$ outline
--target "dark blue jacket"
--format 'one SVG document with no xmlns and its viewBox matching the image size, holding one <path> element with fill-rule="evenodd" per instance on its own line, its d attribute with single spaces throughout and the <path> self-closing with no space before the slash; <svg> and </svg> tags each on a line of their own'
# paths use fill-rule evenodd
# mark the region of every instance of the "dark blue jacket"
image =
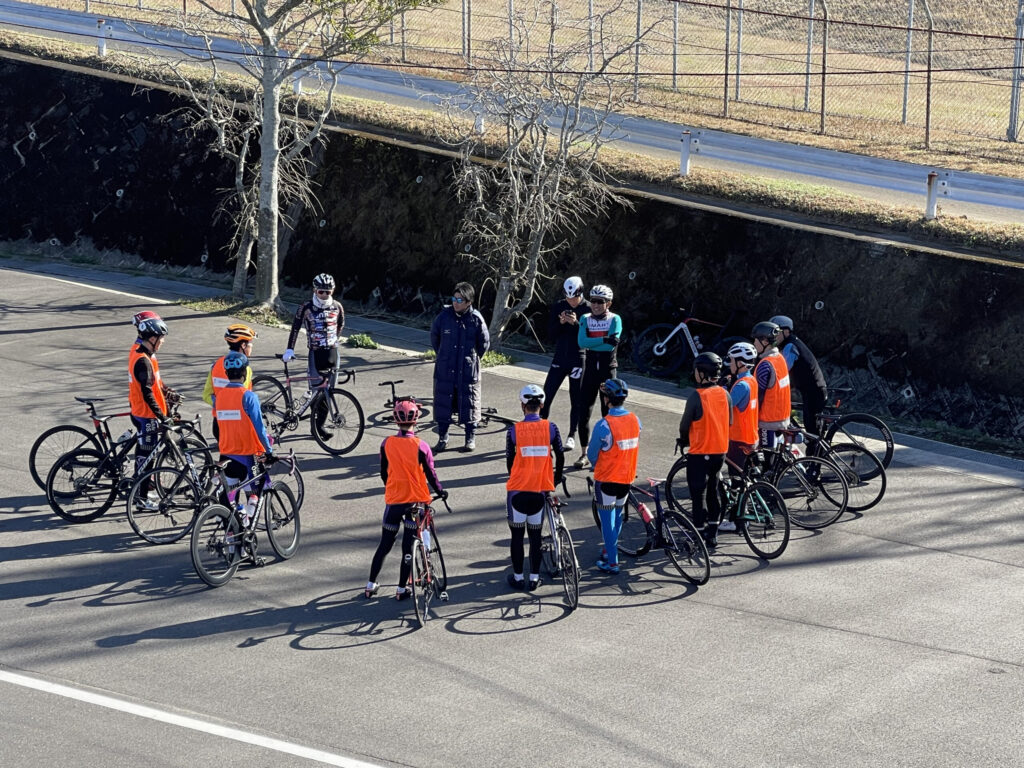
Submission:
<svg viewBox="0 0 1024 768">
<path fill-rule="evenodd" d="M 489 334 L 483 316 L 474 308 L 458 316 L 451 306 L 446 306 L 434 320 L 431 329 L 431 346 L 437 354 L 434 371 L 434 402 L 435 416 L 439 424 L 445 424 L 452 411 L 453 398 L 457 395 L 458 411 L 456 422 L 476 424 L 481 418 L 480 357 L 489 349 Z"/>
</svg>

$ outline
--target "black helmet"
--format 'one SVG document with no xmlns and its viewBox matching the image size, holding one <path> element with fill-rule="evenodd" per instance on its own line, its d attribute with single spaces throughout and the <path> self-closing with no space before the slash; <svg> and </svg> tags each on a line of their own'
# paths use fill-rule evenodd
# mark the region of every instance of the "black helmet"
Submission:
<svg viewBox="0 0 1024 768">
<path fill-rule="evenodd" d="M 721 357 L 714 352 L 706 351 L 698 354 L 694 361 L 694 366 L 695 370 L 701 372 L 707 377 L 713 380 L 719 378 L 723 364 Z"/>
<path fill-rule="evenodd" d="M 329 290 L 333 291 L 335 288 L 335 280 L 332 275 L 325 273 L 319 273 L 313 280 L 313 288 L 320 290 Z"/>
<path fill-rule="evenodd" d="M 776 323 L 769 321 L 762 321 L 755 324 L 751 332 L 752 339 L 762 339 L 773 345 L 777 341 L 780 329 Z"/>
<path fill-rule="evenodd" d="M 138 325 L 138 336 L 143 339 L 155 337 L 162 337 L 168 335 L 169 331 L 167 326 L 161 318 L 157 317 L 143 319 Z"/>
</svg>

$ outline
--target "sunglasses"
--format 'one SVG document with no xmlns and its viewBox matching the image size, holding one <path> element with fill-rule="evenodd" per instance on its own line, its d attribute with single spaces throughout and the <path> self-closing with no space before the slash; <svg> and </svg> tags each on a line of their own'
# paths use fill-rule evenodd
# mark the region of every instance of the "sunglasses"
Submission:
<svg viewBox="0 0 1024 768">
<path fill-rule="evenodd" d="M 468 302 L 466 301 L 468 300 L 462 297 L 457 297 L 453 296 L 452 299 L 453 303 L 454 303 L 460 304 Z"/>
<path fill-rule="evenodd" d="M 319 295 L 328 295 L 326 296 L 332 295 L 333 291 L 334 290 L 326 290 L 318 289 L 314 292 Z"/>
<path fill-rule="evenodd" d="M 601 298 L 591 298 L 590 301 L 591 304 L 606 304 L 607 302 L 605 299 Z"/>
</svg>

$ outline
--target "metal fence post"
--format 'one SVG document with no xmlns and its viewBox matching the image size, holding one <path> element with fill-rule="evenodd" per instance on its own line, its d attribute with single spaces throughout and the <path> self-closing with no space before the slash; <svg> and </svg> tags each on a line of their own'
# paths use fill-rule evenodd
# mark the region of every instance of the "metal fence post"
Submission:
<svg viewBox="0 0 1024 768">
<path fill-rule="evenodd" d="M 104 19 L 97 19 L 97 53 L 100 58 L 107 56 L 107 45 L 104 27 L 105 21 Z"/>
<path fill-rule="evenodd" d="M 743 0 L 738 0 L 737 17 L 737 34 L 734 96 L 735 100 L 740 101 L 741 79 L 741 65 L 742 53 L 743 31 Z"/>
<path fill-rule="evenodd" d="M 723 117 L 729 117 L 729 66 L 731 54 L 731 16 L 732 0 L 727 0 L 726 9 L 725 42 L 724 92 L 723 95 Z"/>
<path fill-rule="evenodd" d="M 406 36 L 406 16 L 404 10 L 400 16 L 400 28 L 401 50 L 401 62 L 406 63 L 407 59 Z"/>
<path fill-rule="evenodd" d="M 472 0 L 465 0 L 466 4 L 466 63 L 470 65 L 472 54 Z"/>
<path fill-rule="evenodd" d="M 640 56 L 643 4 L 643 0 L 637 0 L 636 7 L 636 24 L 634 54 L 635 58 L 634 63 L 634 78 L 633 99 L 634 103 L 639 101 L 639 82 Z"/>
<path fill-rule="evenodd" d="M 925 218 L 931 220 L 936 218 L 938 185 L 937 183 L 938 173 L 934 171 L 928 173 L 927 182 L 927 190 L 926 199 Z"/>
<path fill-rule="evenodd" d="M 508 22 L 509 47 L 510 55 L 511 57 L 514 53 L 515 48 L 514 35 L 514 0 L 508 0 L 507 6 Z"/>
<path fill-rule="evenodd" d="M 1009 112 L 1009 122 L 1007 132 L 1007 140 L 1013 142 L 1018 141 L 1018 134 L 1019 116 L 1022 75 L 1021 69 L 1024 64 L 1024 0 L 1019 0 L 1016 21 L 1016 38 L 1014 42 L 1014 60 L 1011 82 L 1011 96 Z"/>
<path fill-rule="evenodd" d="M 303 92 L 303 85 L 302 81 L 304 72 L 300 70 L 295 72 L 293 84 L 293 91 L 294 95 L 301 95 Z"/>
<path fill-rule="evenodd" d="M 85 0 L 85 12 L 90 14 L 91 10 L 90 0 Z"/>
<path fill-rule="evenodd" d="M 678 34 L 678 1 L 672 4 L 673 10 L 673 34 L 672 57 L 672 87 L 674 91 L 678 91 L 678 43 L 679 39 Z"/>
<path fill-rule="evenodd" d="M 812 54 L 815 5 L 816 0 L 809 0 L 806 55 L 805 78 L 805 87 L 804 110 L 809 111 Z"/>
<path fill-rule="evenodd" d="M 931 104 L 932 98 L 932 79 L 934 23 L 928 0 L 922 0 L 924 8 L 928 21 L 928 37 L 926 83 L 925 148 L 930 148 L 931 121 L 932 115 Z"/>
<path fill-rule="evenodd" d="M 589 71 L 593 72 L 595 67 L 594 60 L 594 35 L 595 31 L 594 22 L 594 0 L 588 0 L 588 67 Z"/>
<path fill-rule="evenodd" d="M 822 53 L 821 76 L 821 89 L 820 112 L 819 133 L 825 135 L 826 101 L 826 84 L 827 68 L 828 46 L 829 22 L 829 14 L 826 0 L 821 0 L 823 15 L 823 32 Z"/>
<path fill-rule="evenodd" d="M 906 126 L 908 119 L 908 111 L 912 46 L 914 14 L 914 8 L 915 0 L 908 0 L 907 32 L 906 37 L 905 66 L 905 74 L 902 113 L 902 124 Z"/>
<path fill-rule="evenodd" d="M 681 139 L 680 162 L 680 176 L 687 176 L 690 171 L 690 166 L 691 146 L 692 136 L 690 130 L 684 130 Z"/>
<path fill-rule="evenodd" d="M 461 41 L 462 55 L 465 60 L 467 57 L 466 35 L 467 19 L 467 0 L 461 0 Z"/>
</svg>

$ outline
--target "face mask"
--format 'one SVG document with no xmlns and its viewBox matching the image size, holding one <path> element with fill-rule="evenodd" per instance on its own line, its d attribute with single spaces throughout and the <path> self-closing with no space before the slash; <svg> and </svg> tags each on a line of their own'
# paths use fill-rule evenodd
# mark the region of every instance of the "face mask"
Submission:
<svg viewBox="0 0 1024 768">
<path fill-rule="evenodd" d="M 328 305 L 332 300 L 333 302 L 333 297 L 329 297 L 326 301 L 320 299 L 318 295 L 315 292 L 313 295 L 313 300 L 314 306 L 321 309 Z"/>
</svg>

